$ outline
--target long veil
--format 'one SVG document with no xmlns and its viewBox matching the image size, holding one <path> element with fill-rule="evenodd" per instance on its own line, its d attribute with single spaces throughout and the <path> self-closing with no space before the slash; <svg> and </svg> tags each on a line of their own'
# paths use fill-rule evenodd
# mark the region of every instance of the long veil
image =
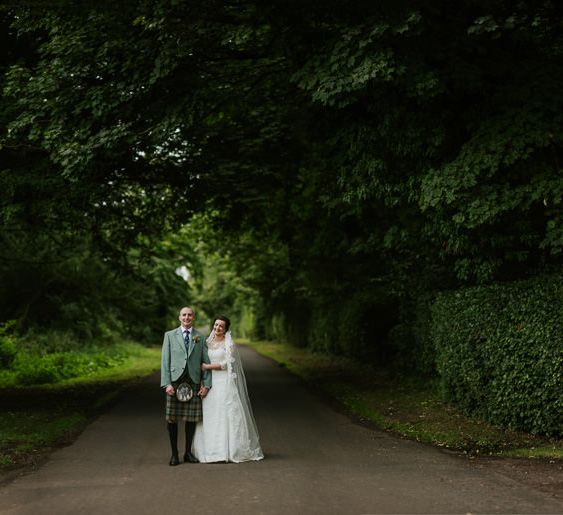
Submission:
<svg viewBox="0 0 563 515">
<path fill-rule="evenodd" d="M 258 431 L 249 398 L 245 376 L 239 351 L 232 338 L 231 332 L 227 331 L 225 335 L 226 365 L 228 373 L 228 386 L 227 409 L 232 426 L 234 426 L 237 443 L 235 461 L 258 460 L 264 458 L 260 445 Z M 208 344 L 214 339 L 215 334 L 214 329 L 208 337 Z"/>
</svg>

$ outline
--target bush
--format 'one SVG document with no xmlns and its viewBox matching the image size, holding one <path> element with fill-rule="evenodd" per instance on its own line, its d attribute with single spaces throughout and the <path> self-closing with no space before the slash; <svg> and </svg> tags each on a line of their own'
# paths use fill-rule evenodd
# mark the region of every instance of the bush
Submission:
<svg viewBox="0 0 563 515">
<path fill-rule="evenodd" d="M 312 306 L 306 337 L 311 349 L 336 355 L 342 355 L 383 365 L 390 363 L 393 357 L 393 350 L 390 346 L 387 337 L 389 331 L 396 323 L 396 299 L 377 289 L 366 289 L 339 296 L 337 302 L 332 298 L 325 298 L 323 305 L 319 302 Z"/>
<path fill-rule="evenodd" d="M 431 313 L 430 309 L 436 294 L 426 293 L 403 306 L 403 311 L 400 322 L 390 330 L 388 337 L 395 355 L 393 365 L 400 369 L 411 369 L 426 376 L 436 375 L 436 353 L 430 333 L 431 323 Z"/>
<path fill-rule="evenodd" d="M 14 369 L 16 373 L 16 380 L 18 384 L 22 385 L 43 384 L 54 383 L 58 381 L 62 378 L 59 367 L 57 363 L 58 354 L 43 356 L 35 358 L 29 355 L 19 354 L 14 363 Z"/>
<path fill-rule="evenodd" d="M 432 307 L 432 320 L 431 335 L 436 348 L 438 369 L 445 399 L 459 406 L 468 413 L 479 416 L 493 423 L 531 432 L 557 436 L 563 432 L 563 384 L 562 380 L 563 360 L 563 276 L 545 276 L 518 282 L 471 288 L 439 294 Z"/>
<path fill-rule="evenodd" d="M 313 351 L 323 352 L 333 354 L 342 354 L 343 350 L 341 335 L 338 333 L 334 334 L 334 331 L 340 330 L 340 327 L 334 323 L 338 314 L 338 306 L 334 304 L 330 304 L 325 306 L 315 306 L 316 309 L 312 310 L 312 314 L 309 326 L 308 334 L 305 335 L 305 340 Z"/>
<path fill-rule="evenodd" d="M 0 335 L 0 369 L 5 369 L 10 368 L 14 360 L 17 353 L 17 348 L 15 342 L 11 337 L 4 335 Z"/>
<path fill-rule="evenodd" d="M 16 381 L 20 384 L 25 385 L 55 383 L 63 380 L 81 376 L 87 376 L 103 369 L 116 366 L 124 361 L 126 355 L 116 351 L 112 353 L 104 352 L 89 352 L 85 353 L 69 352 L 59 352 L 45 355 L 19 354 L 14 363 L 14 370 L 16 374 Z"/>
<path fill-rule="evenodd" d="M 15 321 L 8 321 L 0 326 L 0 369 L 7 369 L 11 367 L 17 353 L 17 346 L 14 337 L 9 334 L 12 331 Z"/>
</svg>

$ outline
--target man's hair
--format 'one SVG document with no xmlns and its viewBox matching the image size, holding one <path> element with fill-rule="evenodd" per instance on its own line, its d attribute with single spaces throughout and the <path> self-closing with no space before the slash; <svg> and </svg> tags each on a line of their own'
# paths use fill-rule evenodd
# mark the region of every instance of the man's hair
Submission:
<svg viewBox="0 0 563 515">
<path fill-rule="evenodd" d="M 180 313 L 185 309 L 190 309 L 195 317 L 196 313 L 194 309 L 190 306 L 185 306 L 181 308 L 179 312 Z"/>
</svg>

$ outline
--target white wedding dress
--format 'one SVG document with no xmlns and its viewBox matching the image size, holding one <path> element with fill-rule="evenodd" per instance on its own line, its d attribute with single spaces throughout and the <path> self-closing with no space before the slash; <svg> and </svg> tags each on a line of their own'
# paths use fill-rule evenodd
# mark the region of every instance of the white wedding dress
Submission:
<svg viewBox="0 0 563 515">
<path fill-rule="evenodd" d="M 247 393 L 246 383 L 238 351 L 228 331 L 224 341 L 214 345 L 212 332 L 208 340 L 209 345 L 208 352 L 211 363 L 220 363 L 223 370 L 212 370 L 212 387 L 202 402 L 203 420 L 197 424 L 192 447 L 192 452 L 201 463 L 220 462 L 237 462 L 259 460 L 264 457 L 259 443 L 258 434 Z"/>
</svg>

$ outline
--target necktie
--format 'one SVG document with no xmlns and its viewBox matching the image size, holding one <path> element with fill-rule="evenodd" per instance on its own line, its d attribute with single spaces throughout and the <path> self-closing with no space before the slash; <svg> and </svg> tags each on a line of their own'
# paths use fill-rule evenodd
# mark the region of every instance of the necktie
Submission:
<svg viewBox="0 0 563 515">
<path fill-rule="evenodd" d="M 189 330 L 184 333 L 184 340 L 186 348 L 186 351 L 189 353 L 190 332 Z"/>
</svg>

